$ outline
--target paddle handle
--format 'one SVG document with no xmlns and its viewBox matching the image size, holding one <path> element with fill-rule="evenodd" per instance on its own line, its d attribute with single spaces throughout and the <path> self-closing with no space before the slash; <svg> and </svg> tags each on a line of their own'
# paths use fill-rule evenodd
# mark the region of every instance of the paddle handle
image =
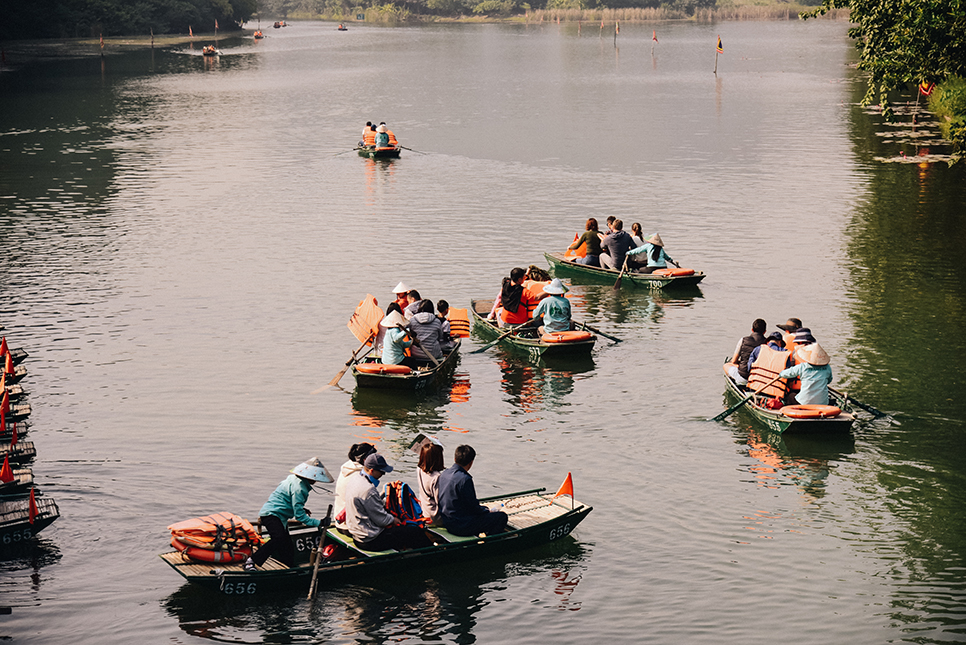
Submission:
<svg viewBox="0 0 966 645">
<path fill-rule="evenodd" d="M 617 338 L 606 333 L 583 322 L 582 321 L 581 325 L 584 329 L 609 339 L 616 343 L 617 342 L 622 342 L 622 339 Z"/>
<path fill-rule="evenodd" d="M 614 285 L 613 290 L 618 292 L 621 288 L 622 278 L 627 268 L 627 260 L 625 256 L 623 265 L 618 277 Z"/>
<path fill-rule="evenodd" d="M 322 553 L 327 533 L 327 529 L 330 524 L 333 507 L 330 503 L 326 516 L 320 525 L 320 534 L 319 542 L 315 551 L 315 559 L 313 573 L 307 598 L 309 600 L 313 599 L 316 587 L 319 567 L 322 557 Z"/>
</svg>

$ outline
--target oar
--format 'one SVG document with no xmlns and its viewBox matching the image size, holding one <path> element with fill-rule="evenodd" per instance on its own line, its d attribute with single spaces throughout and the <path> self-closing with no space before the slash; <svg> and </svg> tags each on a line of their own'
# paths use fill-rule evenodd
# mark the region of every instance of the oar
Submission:
<svg viewBox="0 0 966 645">
<path fill-rule="evenodd" d="M 620 273 L 613 287 L 613 291 L 619 291 L 621 287 L 622 278 L 627 267 L 627 261 L 625 256 L 623 265 Z"/>
<path fill-rule="evenodd" d="M 356 362 L 356 357 L 359 351 L 360 351 L 372 340 L 373 336 L 372 333 L 353 354 L 350 359 L 346 362 L 342 370 L 326 385 L 315 390 L 310 394 L 316 394 L 326 390 L 331 387 L 336 386 L 345 373 L 354 362 Z"/>
<path fill-rule="evenodd" d="M 322 557 L 322 553 L 327 533 L 327 529 L 330 523 L 333 506 L 329 504 L 327 514 L 319 528 L 320 535 L 319 542 L 315 551 L 315 559 L 312 577 L 308 594 L 308 600 L 312 600 L 315 592 L 318 572 Z"/>
<path fill-rule="evenodd" d="M 414 150 L 405 146 L 397 145 L 398 148 L 414 152 L 425 155 L 429 153 L 427 153 L 423 152 Z"/>
<path fill-rule="evenodd" d="M 753 392 L 743 399 L 737 404 L 728 409 L 722 413 L 708 420 L 710 421 L 719 421 L 731 415 L 735 411 L 744 405 L 755 396 L 761 393 L 765 389 L 782 378 L 781 376 L 776 376 L 773 380 L 759 388 L 757 391 Z"/>
<path fill-rule="evenodd" d="M 609 335 L 605 333 L 600 330 L 593 327 L 582 321 L 581 325 L 584 329 L 609 339 L 615 342 L 622 342 L 622 339 L 617 338 Z"/>
<path fill-rule="evenodd" d="M 482 352 L 488 349 L 503 339 L 512 334 L 518 329 L 512 328 L 499 336 L 494 340 L 480 348 L 468 353 L 473 354 Z"/>
<path fill-rule="evenodd" d="M 829 386 L 828 390 L 845 401 L 852 403 L 877 417 L 883 417 L 888 415 L 868 404 L 865 404 L 853 398 L 849 398 L 848 395 Z"/>
<path fill-rule="evenodd" d="M 423 354 L 430 358 L 435 367 L 439 365 L 439 361 L 429 352 L 424 349 L 416 336 L 414 332 L 410 334 L 412 339 L 413 345 L 421 349 Z M 397 325 L 397 328 L 402 329 L 402 327 Z"/>
<path fill-rule="evenodd" d="M 349 152 L 356 151 L 357 151 L 363 148 L 360 147 L 355 147 L 350 150 L 346 151 L 343 151 L 339 153 L 337 153 L 333 156 L 340 156 L 341 154 L 345 154 Z"/>
</svg>

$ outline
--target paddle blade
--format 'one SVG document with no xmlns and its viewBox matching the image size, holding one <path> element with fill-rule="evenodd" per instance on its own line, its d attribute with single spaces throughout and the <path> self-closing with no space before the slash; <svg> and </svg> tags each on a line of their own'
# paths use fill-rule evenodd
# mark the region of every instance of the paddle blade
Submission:
<svg viewBox="0 0 966 645">
<path fill-rule="evenodd" d="M 348 321 L 347 326 L 360 342 L 367 342 L 373 335 L 377 335 L 379 330 L 378 326 L 384 316 L 383 312 L 378 306 L 375 297 L 368 293 L 365 298 L 361 301 Z"/>
</svg>

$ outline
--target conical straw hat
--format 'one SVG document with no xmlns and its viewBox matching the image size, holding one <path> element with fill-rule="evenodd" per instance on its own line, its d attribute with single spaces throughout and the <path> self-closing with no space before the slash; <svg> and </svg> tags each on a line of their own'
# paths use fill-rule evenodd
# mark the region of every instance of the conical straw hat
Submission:
<svg viewBox="0 0 966 645">
<path fill-rule="evenodd" d="M 816 366 L 823 366 L 829 364 L 830 358 L 826 351 L 816 342 L 805 346 L 798 349 L 796 353 L 803 361 Z"/>
</svg>

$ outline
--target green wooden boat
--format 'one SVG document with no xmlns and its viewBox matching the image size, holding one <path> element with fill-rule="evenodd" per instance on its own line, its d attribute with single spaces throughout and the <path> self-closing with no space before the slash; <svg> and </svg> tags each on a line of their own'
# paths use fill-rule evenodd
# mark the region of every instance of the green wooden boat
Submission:
<svg viewBox="0 0 966 645">
<path fill-rule="evenodd" d="M 563 253 L 544 253 L 545 257 L 556 275 L 567 275 L 590 278 L 596 281 L 615 283 L 621 271 L 616 270 L 579 264 L 569 258 L 565 258 Z M 704 279 L 706 274 L 697 271 L 691 275 L 683 276 L 666 276 L 651 274 L 645 274 L 626 271 L 622 279 L 622 284 L 629 283 L 653 289 L 682 288 L 693 288 Z"/>
<path fill-rule="evenodd" d="M 788 432 L 801 433 L 849 432 L 855 418 L 845 405 L 839 406 L 843 409 L 840 414 L 834 417 L 818 418 L 792 418 L 782 413 L 781 409 L 770 409 L 763 406 L 769 398 L 764 396 L 756 396 L 740 408 L 738 412 L 744 411 L 752 416 L 770 430 L 780 434 Z M 723 367 L 729 394 L 739 398 L 736 401 L 743 399 L 751 393 L 740 386 L 727 374 L 727 362 Z M 837 400 L 835 395 L 830 392 L 830 396 L 837 405 L 842 402 Z"/>
<path fill-rule="evenodd" d="M 589 339 L 570 342 L 546 343 L 538 336 L 536 328 L 528 328 L 504 337 L 499 341 L 506 346 L 526 353 L 533 359 L 585 358 L 589 356 L 595 345 L 597 338 L 592 332 Z M 472 300 L 470 309 L 474 320 L 473 330 L 481 337 L 489 341 L 503 336 L 510 329 L 498 327 L 495 322 L 487 319 L 493 305 L 493 300 Z"/>
<path fill-rule="evenodd" d="M 364 146 L 357 149 L 359 156 L 372 159 L 393 159 L 400 158 L 401 148 L 397 147 L 389 148 L 384 148 L 378 149 L 373 146 Z"/>
<path fill-rule="evenodd" d="M 357 581 L 366 576 L 388 572 L 423 572 L 426 566 L 506 554 L 557 540 L 570 534 L 593 508 L 577 501 L 563 498 L 554 499 L 542 489 L 537 489 L 479 500 L 488 504 L 500 503 L 511 518 L 506 532 L 487 536 L 459 537 L 437 528 L 427 528 L 435 542 L 434 546 L 411 550 L 371 552 L 359 548 L 351 538 L 331 527 L 325 531 L 326 544 L 336 544 L 334 552 L 319 564 L 318 577 L 320 587 L 346 579 Z M 242 564 L 212 564 L 191 561 L 177 551 L 162 553 L 159 557 L 187 580 L 228 595 L 251 595 L 285 591 L 307 593 L 314 567 L 309 563 L 309 553 L 318 546 L 320 532 L 318 528 L 290 530 L 296 555 L 296 564 L 290 568 L 271 557 L 260 570 L 245 571 Z"/>
<path fill-rule="evenodd" d="M 380 359 L 375 356 L 368 356 L 358 363 L 352 366 L 352 372 L 359 388 L 375 388 L 418 392 L 437 387 L 452 376 L 458 360 L 461 341 L 457 338 L 454 348 L 441 359 L 438 366 L 428 365 L 405 374 L 373 372 L 366 369 L 378 369 L 382 364 Z"/>
</svg>

